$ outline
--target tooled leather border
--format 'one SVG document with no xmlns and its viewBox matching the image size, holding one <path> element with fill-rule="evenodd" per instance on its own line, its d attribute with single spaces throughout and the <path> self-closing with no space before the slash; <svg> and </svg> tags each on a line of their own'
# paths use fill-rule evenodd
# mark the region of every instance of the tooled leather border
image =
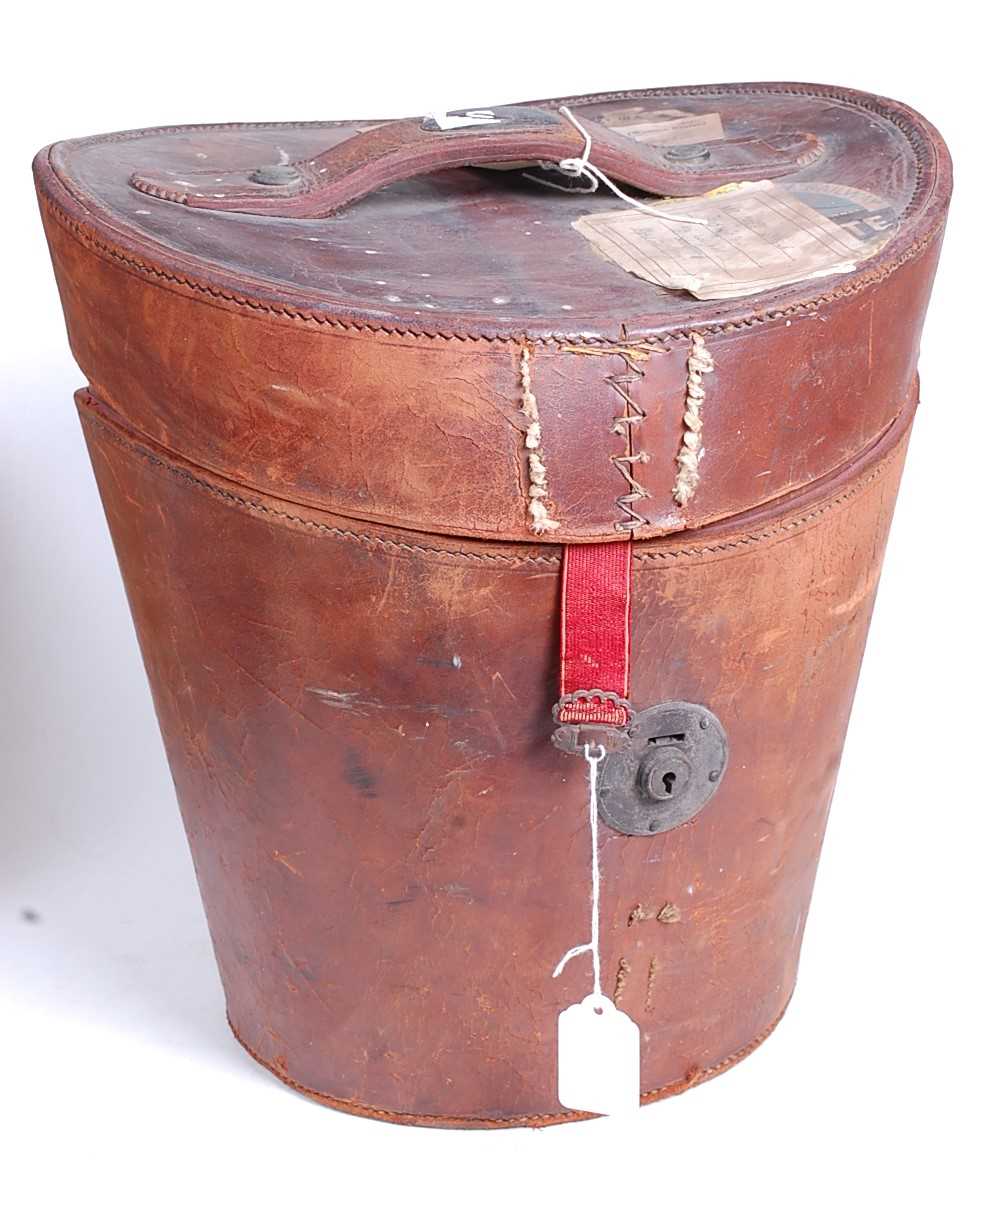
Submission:
<svg viewBox="0 0 999 1221">
<path fill-rule="evenodd" d="M 691 86 L 590 94 L 556 100 L 579 104 L 642 97 L 656 97 L 782 94 L 835 100 L 869 111 L 892 123 L 908 140 L 916 162 L 916 183 L 905 215 L 930 202 L 922 233 L 917 231 L 906 246 L 896 239 L 860 273 L 841 276 L 835 289 L 804 300 L 789 299 L 772 309 L 740 314 L 715 322 L 695 320 L 674 330 L 649 329 L 648 318 L 632 323 L 645 342 L 668 343 L 689 339 L 692 329 L 707 336 L 726 333 L 785 318 L 852 295 L 883 280 L 932 244 L 943 225 L 951 182 L 949 157 L 935 127 L 906 106 L 877 96 L 828 86 L 772 83 Z M 619 325 L 612 326 L 613 334 L 599 335 L 590 330 L 565 332 L 524 327 L 508 331 L 485 324 L 427 328 L 412 318 L 397 322 L 373 318 L 365 310 L 309 310 L 282 303 L 277 295 L 269 301 L 171 269 L 142 254 L 122 248 L 111 239 L 127 237 L 106 222 L 102 227 L 93 218 L 91 202 L 51 162 L 52 145 L 35 159 L 43 205 L 58 223 L 82 243 L 144 277 L 172 283 L 220 303 L 265 313 L 276 319 L 317 324 L 342 331 L 450 341 L 500 343 L 528 341 L 547 344 L 582 342 L 597 345 L 619 341 Z M 76 142 L 81 146 L 104 142 L 121 142 L 160 132 L 223 130 L 253 130 L 272 127 L 318 127 L 344 125 L 336 122 L 208 124 L 143 129 L 92 137 Z M 88 212 L 92 225 L 85 225 L 52 198 L 53 185 Z M 927 167 L 932 162 L 936 192 L 926 185 Z"/>
<path fill-rule="evenodd" d="M 327 1094 L 301 1084 L 280 1068 L 257 1053 L 239 1033 L 227 1011 L 226 1018 L 234 1038 L 253 1060 L 287 1086 L 324 1106 L 363 1118 L 370 1118 L 409 1126 L 472 1129 L 498 1129 L 520 1127 L 544 1127 L 599 1118 L 591 1113 L 579 1111 L 565 1111 L 498 1118 L 407 1113 L 378 1108 Z M 791 997 L 767 1027 L 741 1048 L 706 1068 L 692 1068 L 685 1077 L 641 1094 L 641 1104 L 645 1105 L 678 1095 L 723 1073 L 743 1060 L 765 1042 L 786 1014 Z"/>
<path fill-rule="evenodd" d="M 495 542 L 499 550 L 475 550 L 395 537 L 412 533 L 402 528 L 385 526 L 385 534 L 372 534 L 311 515 L 310 509 L 232 483 L 188 463 L 144 438 L 139 439 L 120 423 L 106 417 L 107 407 L 87 390 L 79 390 L 76 397 L 85 426 L 91 426 L 113 444 L 168 475 L 229 504 L 264 518 L 391 553 L 419 555 L 445 562 L 474 564 L 478 566 L 550 568 L 553 576 L 560 572 L 563 547 L 555 545 L 532 551 L 522 542 Z M 634 561 L 638 566 L 662 567 L 686 560 L 708 559 L 734 551 L 771 542 L 806 529 L 880 480 L 886 469 L 902 457 L 916 406 L 915 396 L 909 409 L 895 420 L 865 452 L 817 485 L 835 483 L 855 471 L 848 485 L 823 499 L 820 493 L 795 509 L 787 505 L 782 513 L 777 502 L 752 510 L 754 518 L 765 510 L 769 521 L 732 538 L 722 533 L 716 542 L 666 544 L 658 538 L 635 545 Z M 699 529 L 694 533 L 719 531 L 736 520 L 731 518 Z M 336 513 L 327 514 L 335 521 Z"/>
</svg>

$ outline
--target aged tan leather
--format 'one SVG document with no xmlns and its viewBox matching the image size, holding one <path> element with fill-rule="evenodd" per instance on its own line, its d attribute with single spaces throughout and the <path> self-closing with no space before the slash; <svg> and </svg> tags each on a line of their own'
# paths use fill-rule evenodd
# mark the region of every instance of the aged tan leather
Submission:
<svg viewBox="0 0 999 1221">
<path fill-rule="evenodd" d="M 574 1119 L 555 1100 L 554 1016 L 583 993 L 583 967 L 550 970 L 586 930 L 585 769 L 549 744 L 558 665 L 559 543 L 621 538 L 618 414 L 626 346 L 642 345 L 641 374 L 627 386 L 644 411 L 643 523 L 635 532 L 632 701 L 639 708 L 678 698 L 708 705 L 727 727 L 732 758 L 719 792 L 695 820 L 661 836 L 634 838 L 601 828 L 606 988 L 642 1024 L 645 1098 L 676 1092 L 732 1064 L 765 1037 L 787 1003 L 916 395 L 916 355 L 949 193 L 949 160 L 937 134 L 897 102 L 818 86 L 754 84 L 565 99 L 584 116 L 625 100 L 719 112 L 733 133 L 815 132 L 823 154 L 795 174 L 883 196 L 901 217 L 896 237 L 857 271 L 733 302 L 697 302 L 630 277 L 593 253 L 569 222 L 596 205 L 494 172 L 461 168 L 392 185 L 323 220 L 247 217 L 150 197 L 128 185 L 133 173 L 228 171 L 315 156 L 367 124 L 170 129 L 54 145 L 35 161 L 39 194 L 73 350 L 90 385 L 77 399 L 130 601 L 202 889 L 234 1031 L 254 1056 L 296 1087 L 350 1111 L 420 1123 L 488 1126 Z M 700 486 L 683 510 L 672 497 L 692 331 L 704 336 L 713 356 Z M 529 530 L 521 357 L 529 351 L 557 531 L 540 542 Z"/>
<path fill-rule="evenodd" d="M 522 491 L 524 429 L 516 364 L 520 342 L 532 342 L 558 542 L 619 538 L 621 475 L 611 462 L 621 443 L 609 426 L 621 403 L 607 379 L 625 367 L 599 349 L 624 337 L 656 348 L 634 393 L 650 416 L 642 437 L 652 460 L 641 472 L 654 497 L 643 504 L 642 538 L 696 526 L 785 493 L 831 471 L 880 434 L 899 411 L 911 380 L 949 192 L 949 163 L 933 128 L 899 104 L 819 87 L 749 86 L 663 93 L 663 101 L 722 111 L 731 126 L 816 130 L 828 152 L 801 174 L 853 184 L 894 201 L 907 218 L 897 238 L 854 274 L 813 281 L 745 301 L 697 303 L 626 275 L 592 253 L 569 223 L 595 203 L 482 171 L 457 170 L 406 182 L 355 204 L 333 220 L 279 220 L 198 211 L 139 194 L 128 183 L 136 168 L 171 166 L 179 177 L 204 165 L 253 165 L 324 148 L 365 124 L 194 129 L 57 145 L 38 156 L 36 169 L 74 352 L 93 387 L 140 430 L 220 474 L 304 504 L 386 524 L 479 537 L 531 540 Z M 684 362 L 690 329 L 704 333 L 715 355 L 710 432 L 698 497 L 680 514 L 669 493 L 682 426 Z M 565 99 L 582 116 L 601 113 L 602 101 Z M 438 496 L 438 469 L 449 471 L 447 501 Z M 597 351 L 586 359 L 565 350 L 582 342 Z"/>
</svg>

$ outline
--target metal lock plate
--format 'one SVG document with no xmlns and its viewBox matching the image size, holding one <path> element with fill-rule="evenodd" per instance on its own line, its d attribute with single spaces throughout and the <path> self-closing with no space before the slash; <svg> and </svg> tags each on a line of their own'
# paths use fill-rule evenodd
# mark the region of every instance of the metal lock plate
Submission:
<svg viewBox="0 0 999 1221">
<path fill-rule="evenodd" d="M 647 836 L 675 828 L 694 817 L 713 796 L 724 774 L 728 755 L 727 737 L 718 718 L 703 706 L 674 700 L 637 713 L 629 729 L 624 747 L 606 755 L 598 776 L 598 807 L 601 820 L 614 829 L 628 835 Z"/>
</svg>

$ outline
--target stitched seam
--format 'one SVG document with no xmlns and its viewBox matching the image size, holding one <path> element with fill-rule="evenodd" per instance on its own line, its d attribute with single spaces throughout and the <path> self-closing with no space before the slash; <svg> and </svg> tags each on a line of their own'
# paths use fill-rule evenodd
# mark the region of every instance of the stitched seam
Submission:
<svg viewBox="0 0 999 1221">
<path fill-rule="evenodd" d="M 550 552 L 513 557 L 497 553 L 477 552 L 405 542 L 335 526 L 300 515 L 272 508 L 258 501 L 239 495 L 195 475 L 184 467 L 178 466 L 129 438 L 95 412 L 99 402 L 86 391 L 84 396 L 91 407 L 87 421 L 104 434 L 111 442 L 158 469 L 228 503 L 268 517 L 286 521 L 331 536 L 388 551 L 441 556 L 461 562 L 503 565 L 513 567 L 560 567 L 562 547 L 553 547 Z M 820 504 L 814 509 L 769 528 L 720 543 L 680 547 L 657 551 L 645 550 L 640 544 L 633 554 L 637 564 L 670 562 L 742 549 L 804 528 L 858 495 L 879 478 L 898 455 L 894 449 L 860 480 L 838 496 Z"/>
<path fill-rule="evenodd" d="M 407 1120 L 465 1124 L 486 1128 L 513 1126 L 546 1121 L 568 1121 L 593 1117 L 589 1112 L 569 1110 L 556 1112 L 527 1114 L 501 1118 L 404 1112 L 375 1107 L 315 1090 L 298 1082 L 286 1072 L 257 1053 L 241 1036 L 228 1013 L 226 1017 L 234 1038 L 254 1060 L 288 1086 L 305 1095 L 362 1116 L 379 1117 L 403 1122 Z M 751 1054 L 772 1034 L 786 1013 L 789 1001 L 768 1026 L 740 1049 L 706 1068 L 693 1067 L 685 1076 L 665 1085 L 639 1094 L 643 1104 L 679 1094 L 720 1074 Z"/>
<path fill-rule="evenodd" d="M 900 131 L 909 143 L 915 158 L 916 180 L 913 191 L 914 200 L 923 181 L 928 152 L 933 153 L 932 145 L 924 132 L 908 113 L 908 108 L 887 104 L 881 99 L 859 95 L 833 87 L 771 83 L 758 85 L 733 83 L 722 85 L 681 86 L 608 92 L 523 102 L 518 104 L 552 106 L 575 103 L 580 105 L 620 100 L 672 97 L 724 97 L 732 94 L 746 96 L 790 96 L 837 100 L 885 119 Z M 121 143 L 151 135 L 181 132 L 225 131 L 364 126 L 382 121 L 356 119 L 204 124 L 163 126 L 92 136 L 73 141 L 79 148 L 105 143 Z M 697 172 L 682 166 L 675 167 L 681 172 Z M 911 199 L 903 215 L 907 215 L 913 203 Z"/>
<path fill-rule="evenodd" d="M 540 565 L 559 565 L 560 555 L 531 555 L 514 558 L 495 553 L 473 552 L 401 541 L 367 534 L 322 522 L 272 507 L 230 491 L 172 463 L 119 433 L 117 429 L 93 413 L 87 420 L 117 446 L 136 455 L 148 464 L 217 498 L 250 511 L 306 527 L 326 535 L 373 546 L 379 549 L 431 555 L 441 555 L 471 562 L 510 564 L 518 566 Z M 89 402 L 96 403 L 88 394 Z"/>
<path fill-rule="evenodd" d="M 526 331 L 506 334 L 471 331 L 452 332 L 340 319 L 334 316 L 268 304 L 185 277 L 131 257 L 84 228 L 49 198 L 44 199 L 45 206 L 82 242 L 143 274 L 187 287 L 219 300 L 275 316 L 315 323 L 342 330 L 461 341 L 478 340 L 500 343 L 527 339 Z M 909 216 L 924 184 L 929 153 L 936 160 L 932 143 L 916 123 L 900 110 L 866 98 L 853 96 L 840 90 L 820 87 L 770 87 L 733 85 L 624 91 L 545 101 L 548 106 L 563 101 L 580 104 L 636 98 L 687 96 L 720 97 L 732 94 L 751 96 L 796 96 L 837 100 L 884 118 L 906 137 L 915 158 L 915 180 L 912 197 L 901 216 Z M 721 334 L 783 318 L 856 294 L 869 286 L 881 282 L 932 243 L 944 223 L 942 216 L 933 230 L 907 248 L 895 261 L 873 269 L 832 292 L 775 310 L 754 313 L 723 324 L 699 325 L 695 329 L 706 335 Z M 272 127 L 323 127 L 353 124 L 311 122 L 307 123 L 210 124 L 148 129 L 93 137 L 77 142 L 82 146 L 108 142 L 120 142 L 162 132 L 261 129 Z M 677 339 L 689 339 L 691 331 L 683 329 L 648 337 L 649 343 L 668 343 Z M 50 160 L 49 167 L 64 189 L 81 203 L 86 202 L 76 195 Z M 542 337 L 539 342 L 556 343 L 574 337 L 567 333 Z M 587 334 L 587 342 L 614 342 Z"/>
<path fill-rule="evenodd" d="M 304 128 L 311 129 L 345 126 L 364 126 L 381 121 L 356 119 L 352 120 L 318 120 L 294 121 L 209 123 L 205 124 L 167 125 L 94 135 L 72 140 L 76 147 L 87 147 L 100 144 L 124 143 L 136 139 L 172 132 L 236 131 L 245 130 L 292 129 Z"/>
<path fill-rule="evenodd" d="M 692 499 L 700 480 L 700 462 L 704 449 L 702 440 L 703 424 L 702 410 L 706 395 L 703 383 L 703 374 L 714 372 L 714 361 L 700 334 L 692 334 L 690 347 L 687 358 L 687 374 L 684 410 L 682 418 L 683 429 L 681 446 L 676 460 L 677 472 L 673 492 L 674 501 L 682 508 Z"/>
<path fill-rule="evenodd" d="M 552 517 L 549 507 L 550 499 L 547 469 L 541 447 L 542 433 L 537 399 L 533 391 L 531 368 L 531 349 L 526 344 L 521 351 L 519 363 L 521 398 L 521 413 L 528 422 L 524 440 L 527 463 L 528 484 L 527 515 L 530 530 L 536 534 L 555 532 L 560 528 L 560 523 Z"/>
<path fill-rule="evenodd" d="M 495 337 L 438 334 L 399 326 L 353 323 L 329 315 L 312 313 L 289 306 L 285 307 L 264 303 L 220 287 L 169 271 L 113 245 L 99 237 L 80 222 L 68 215 L 58 204 L 46 197 L 42 202 L 57 221 L 83 245 L 143 277 L 159 280 L 194 291 L 217 301 L 222 301 L 275 317 L 296 321 L 309 322 L 339 330 L 369 333 L 380 333 L 417 338 L 433 338 L 466 340 L 483 339 Z"/>
<path fill-rule="evenodd" d="M 679 87 L 645 90 L 633 90 L 588 95 L 572 98 L 551 99 L 549 105 L 574 102 L 579 105 L 610 101 L 659 97 L 693 96 L 700 97 L 724 97 L 731 94 L 747 96 L 790 96 L 833 99 L 867 111 L 887 120 L 905 136 L 914 154 L 916 176 L 911 199 L 901 216 L 908 216 L 925 180 L 925 170 L 929 152 L 935 162 L 935 151 L 929 139 L 905 109 L 884 104 L 880 99 L 857 96 L 836 88 L 817 86 L 799 86 L 775 87 L 771 85 L 742 85 L 734 84 Z M 687 172 L 682 166 L 680 172 Z"/>
<path fill-rule="evenodd" d="M 532 337 L 521 331 L 505 333 L 478 331 L 451 332 L 419 329 L 409 326 L 348 321 L 332 315 L 313 313 L 293 307 L 269 304 L 172 272 L 126 252 L 94 234 L 47 196 L 41 202 L 55 219 L 83 245 L 145 277 L 160 280 L 190 289 L 207 297 L 278 318 L 311 323 L 343 331 L 394 335 L 404 337 L 507 345 L 529 339 L 533 342 L 560 345 L 575 339 L 585 340 L 587 345 L 616 345 L 617 341 L 589 334 L 584 336 L 569 332 Z M 642 343 L 668 345 L 681 341 L 689 342 L 691 334 L 714 335 L 729 334 L 772 321 L 789 318 L 854 295 L 885 280 L 931 245 L 945 223 L 941 220 L 934 229 L 904 251 L 899 258 L 845 284 L 835 291 L 769 311 L 760 311 L 726 323 L 704 324 L 643 336 Z"/>
<path fill-rule="evenodd" d="M 800 529 L 817 520 L 833 509 L 851 500 L 881 477 L 885 468 L 892 463 L 896 456 L 894 452 L 882 460 L 861 480 L 839 496 L 802 515 L 769 529 L 756 532 L 725 543 L 708 544 L 695 548 L 678 548 L 669 552 L 656 552 L 646 551 L 639 554 L 639 561 L 658 561 L 722 553 L 729 550 L 741 549 Z"/>
<path fill-rule="evenodd" d="M 618 354 L 625 364 L 625 372 L 607 375 L 606 381 L 622 400 L 621 413 L 611 426 L 611 431 L 625 439 L 625 454 L 611 456 L 611 461 L 628 484 L 628 490 L 616 498 L 616 505 L 626 517 L 615 523 L 615 529 L 621 532 L 633 532 L 637 527 L 649 524 L 649 519 L 637 511 L 634 504 L 651 496 L 648 491 L 634 476 L 634 465 L 649 462 L 649 453 L 636 448 L 636 433 L 646 418 L 646 412 L 636 401 L 629 389 L 630 385 L 641 381 L 646 373 L 638 362 L 637 355 L 621 350 Z"/>
</svg>

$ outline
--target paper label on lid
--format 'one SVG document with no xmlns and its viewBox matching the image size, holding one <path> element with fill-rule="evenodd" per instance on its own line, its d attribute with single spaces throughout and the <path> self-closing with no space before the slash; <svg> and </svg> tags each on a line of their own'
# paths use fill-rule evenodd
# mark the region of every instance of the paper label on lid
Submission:
<svg viewBox="0 0 999 1221">
<path fill-rule="evenodd" d="M 759 293 L 801 280 L 849 272 L 879 251 L 895 230 L 894 217 L 868 209 L 859 224 L 848 206 L 841 215 L 818 210 L 797 190 L 769 181 L 734 184 L 695 198 L 667 200 L 653 204 L 659 216 L 624 207 L 580 218 L 572 226 L 587 238 L 602 256 L 642 279 L 672 289 L 685 290 L 700 299 L 728 299 Z M 669 219 L 673 213 L 702 223 Z M 814 184 L 826 191 L 836 190 L 824 184 Z"/>
<path fill-rule="evenodd" d="M 593 994 L 559 1014 L 557 1031 L 558 1051 L 558 1099 L 568 1109 L 607 1115 L 636 1111 L 640 1104 L 640 1029 L 630 1017 L 615 1007 L 609 998 Z"/>
<path fill-rule="evenodd" d="M 720 115 L 716 113 L 694 114 L 675 109 L 652 109 L 636 106 L 617 109 L 601 114 L 600 121 L 611 129 L 641 142 L 667 147 L 721 140 L 726 138 Z"/>
</svg>

